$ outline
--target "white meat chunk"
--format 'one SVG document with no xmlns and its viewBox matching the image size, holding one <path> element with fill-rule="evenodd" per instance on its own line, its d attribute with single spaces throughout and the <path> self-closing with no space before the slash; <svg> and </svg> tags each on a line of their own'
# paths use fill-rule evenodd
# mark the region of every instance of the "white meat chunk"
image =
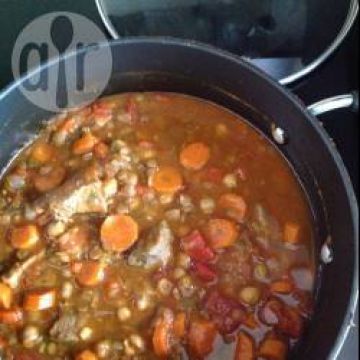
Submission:
<svg viewBox="0 0 360 360">
<path fill-rule="evenodd" d="M 151 269 L 165 267 L 169 263 L 173 256 L 173 250 L 172 245 L 174 240 L 174 236 L 167 222 L 163 220 L 156 228 L 152 230 L 147 238 L 140 241 L 138 245 L 130 255 L 128 259 L 128 264 L 132 266 L 141 267 L 147 269 Z"/>
<path fill-rule="evenodd" d="M 103 183 L 105 182 L 98 181 L 82 186 L 70 193 L 59 201 L 50 202 L 49 207 L 56 220 L 67 222 L 74 214 L 97 213 L 106 213 L 108 210 L 109 199 L 117 193 L 117 184 L 116 180 L 112 180 L 109 182 Z"/>
</svg>

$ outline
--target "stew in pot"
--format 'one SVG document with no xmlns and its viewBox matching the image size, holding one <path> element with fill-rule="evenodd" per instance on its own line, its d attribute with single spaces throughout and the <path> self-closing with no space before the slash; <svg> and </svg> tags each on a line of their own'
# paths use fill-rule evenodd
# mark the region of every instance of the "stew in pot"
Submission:
<svg viewBox="0 0 360 360">
<path fill-rule="evenodd" d="M 68 113 L 53 120 L 15 160 L 3 178 L 0 187 L 0 352 L 7 359 L 21 360 L 62 359 L 90 360 L 101 359 L 191 359 L 277 360 L 286 359 L 291 349 L 299 340 L 312 311 L 314 278 L 313 231 L 312 216 L 303 191 L 291 168 L 269 141 L 238 116 L 216 105 L 188 96 L 166 93 L 129 93 L 102 99 L 84 109 Z"/>
</svg>

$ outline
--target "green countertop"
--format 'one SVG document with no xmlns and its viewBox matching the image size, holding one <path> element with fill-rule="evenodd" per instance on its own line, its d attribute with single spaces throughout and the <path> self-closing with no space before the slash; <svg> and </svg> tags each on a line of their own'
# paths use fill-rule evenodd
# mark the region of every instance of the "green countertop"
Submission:
<svg viewBox="0 0 360 360">
<path fill-rule="evenodd" d="M 11 57 L 13 46 L 20 31 L 31 21 L 42 14 L 54 11 L 68 11 L 78 13 L 86 16 L 100 26 L 105 31 L 98 13 L 94 0 L 0 0 L 0 89 L 9 84 L 13 79 L 11 68 Z"/>
</svg>

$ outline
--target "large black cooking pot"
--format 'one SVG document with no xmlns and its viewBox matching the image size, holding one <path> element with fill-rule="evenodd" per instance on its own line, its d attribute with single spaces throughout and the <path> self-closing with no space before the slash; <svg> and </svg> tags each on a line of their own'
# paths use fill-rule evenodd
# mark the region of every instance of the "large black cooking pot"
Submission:
<svg viewBox="0 0 360 360">
<path fill-rule="evenodd" d="M 315 218 L 317 235 L 316 254 L 318 261 L 317 304 L 314 316 L 299 347 L 291 354 L 291 359 L 320 360 L 337 358 L 349 330 L 357 300 L 358 288 L 358 208 L 352 185 L 343 163 L 335 147 L 319 123 L 293 95 L 261 72 L 237 57 L 213 48 L 192 43 L 169 40 L 138 39 L 111 43 L 114 62 L 111 79 L 105 94 L 128 91 L 159 90 L 185 93 L 208 99 L 244 116 L 251 124 L 271 139 L 292 165 L 306 190 Z M 11 86 L 0 95 L 0 170 L 4 168 L 15 152 L 28 137 L 30 133 L 36 132 L 43 120 L 52 115 L 28 102 L 19 90 L 19 85 L 26 80 L 22 79 Z M 327 256 L 328 265 L 321 261 L 321 252 L 326 255 L 328 246 L 333 249 L 333 261 Z M 279 144 L 283 134 L 282 129 L 286 135 L 287 141 L 283 144 Z M 45 66 L 38 71 L 58 65 L 53 63 Z M 65 56 L 65 62 L 77 54 Z M 30 77 L 35 77 L 38 73 L 32 73 Z"/>
</svg>

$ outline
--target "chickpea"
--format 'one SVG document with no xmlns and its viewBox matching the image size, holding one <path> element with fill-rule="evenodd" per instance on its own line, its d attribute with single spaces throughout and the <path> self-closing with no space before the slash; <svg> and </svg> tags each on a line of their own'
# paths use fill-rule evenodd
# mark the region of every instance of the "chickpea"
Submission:
<svg viewBox="0 0 360 360">
<path fill-rule="evenodd" d="M 23 336 L 23 345 L 26 347 L 31 347 L 35 345 L 41 340 L 40 332 L 38 328 L 38 327 L 30 325 L 24 328 L 22 338 Z"/>
<path fill-rule="evenodd" d="M 132 315 L 131 310 L 127 307 L 123 307 L 119 308 L 117 313 L 118 319 L 122 322 L 124 322 L 130 319 Z"/>
<path fill-rule="evenodd" d="M 49 343 L 47 347 L 47 353 L 50 355 L 55 355 L 57 351 L 57 345 L 54 343 Z"/>
<path fill-rule="evenodd" d="M 83 341 L 87 341 L 90 340 L 93 334 L 93 330 L 89 327 L 85 327 L 83 328 L 82 328 L 79 335 L 80 335 L 80 337 Z"/>
<path fill-rule="evenodd" d="M 63 299 L 70 299 L 73 294 L 74 288 L 73 284 L 71 282 L 67 281 L 65 283 L 64 281 L 61 291 L 61 295 Z"/>
<path fill-rule="evenodd" d="M 181 294 L 184 298 L 188 298 L 194 295 L 196 291 L 196 288 L 190 276 L 185 276 L 179 280 L 179 289 Z"/>
<path fill-rule="evenodd" d="M 214 211 L 216 206 L 215 201 L 211 198 L 202 198 L 200 202 L 200 207 L 202 211 L 206 214 L 212 214 Z"/>
<path fill-rule="evenodd" d="M 129 340 L 127 338 L 124 342 L 124 344 L 125 354 L 129 356 L 134 356 L 136 355 L 136 351 L 132 345 L 131 345 Z"/>
<path fill-rule="evenodd" d="M 143 352 L 145 349 L 145 342 L 141 336 L 134 334 L 130 336 L 130 341 L 139 351 Z"/>
<path fill-rule="evenodd" d="M 171 281 L 165 278 L 163 278 L 158 282 L 157 287 L 158 290 L 162 296 L 169 296 L 173 288 L 173 285 Z"/>
<path fill-rule="evenodd" d="M 173 275 L 174 279 L 178 280 L 185 276 L 186 274 L 185 270 L 182 268 L 176 268 L 173 273 Z"/>
<path fill-rule="evenodd" d="M 236 188 L 237 186 L 237 178 L 235 174 L 227 174 L 223 179 L 223 183 L 226 187 L 231 188 Z"/>
<path fill-rule="evenodd" d="M 261 294 L 261 290 L 256 287 L 246 287 L 242 289 L 240 293 L 240 299 L 245 303 L 249 305 L 255 305 L 259 302 Z"/>
<path fill-rule="evenodd" d="M 189 269 L 191 265 L 191 259 L 188 255 L 184 253 L 180 253 L 178 256 L 177 261 L 177 265 L 182 268 L 187 269 Z"/>
<path fill-rule="evenodd" d="M 96 352 L 99 357 L 104 359 L 108 358 L 111 351 L 112 345 L 110 340 L 104 340 L 96 344 Z"/>
</svg>

